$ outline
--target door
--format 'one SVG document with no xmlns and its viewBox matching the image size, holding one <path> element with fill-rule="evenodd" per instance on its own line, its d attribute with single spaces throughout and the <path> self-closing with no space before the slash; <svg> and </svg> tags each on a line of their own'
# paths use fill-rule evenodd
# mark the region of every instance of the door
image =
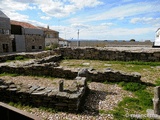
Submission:
<svg viewBox="0 0 160 120">
<path fill-rule="evenodd" d="M 3 52 L 9 52 L 9 49 L 8 44 L 3 44 Z"/>
</svg>

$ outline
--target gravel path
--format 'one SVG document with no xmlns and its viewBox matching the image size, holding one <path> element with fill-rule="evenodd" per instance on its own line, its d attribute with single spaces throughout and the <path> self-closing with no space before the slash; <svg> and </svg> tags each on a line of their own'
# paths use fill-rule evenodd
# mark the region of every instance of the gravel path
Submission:
<svg viewBox="0 0 160 120">
<path fill-rule="evenodd" d="M 45 111 L 41 109 L 35 108 L 22 108 L 23 110 L 35 115 L 45 120 L 108 120 L 113 119 L 113 115 L 109 114 L 107 114 L 107 111 L 111 110 L 115 107 L 117 106 L 118 102 L 120 102 L 125 96 L 132 97 L 133 95 L 131 92 L 125 91 L 117 85 L 115 84 L 106 84 L 100 83 L 92 82 L 88 84 L 91 91 L 89 95 L 86 100 L 86 102 L 84 106 L 85 110 L 82 113 L 78 114 L 68 113 L 64 112 L 60 112 L 54 113 Z M 54 86 L 55 87 L 57 83 L 60 79 L 54 79 L 52 80 L 48 78 L 33 77 L 27 76 L 19 76 L 15 77 L 7 76 L 2 76 L 4 77 L 0 77 L 2 79 L 4 79 L 8 81 L 12 81 L 15 83 L 19 84 L 21 83 L 29 85 L 32 84 L 32 85 L 35 84 L 41 86 L 45 86 L 50 87 Z M 66 83 L 69 84 L 69 83 L 70 82 Z"/>
</svg>

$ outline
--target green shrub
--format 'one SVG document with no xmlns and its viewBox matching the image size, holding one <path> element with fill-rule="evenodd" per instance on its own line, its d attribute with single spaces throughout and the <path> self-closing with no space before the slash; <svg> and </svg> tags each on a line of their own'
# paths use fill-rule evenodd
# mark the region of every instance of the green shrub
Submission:
<svg viewBox="0 0 160 120">
<path fill-rule="evenodd" d="M 157 86 L 160 86 L 160 78 L 158 78 L 155 82 L 156 87 Z"/>
<path fill-rule="evenodd" d="M 153 97 L 149 92 L 142 90 L 138 91 L 136 91 L 135 94 L 138 98 L 140 102 L 140 105 L 144 107 L 145 108 L 152 108 L 153 102 L 152 101 L 152 97 Z"/>
<path fill-rule="evenodd" d="M 143 90 L 146 89 L 146 85 L 143 85 L 142 83 L 128 82 L 121 82 L 118 84 L 122 87 L 123 87 L 124 90 L 126 90 L 134 92 L 139 90 Z"/>
<path fill-rule="evenodd" d="M 25 59 L 24 56 L 17 56 L 13 59 L 18 60 L 24 60 Z"/>
</svg>

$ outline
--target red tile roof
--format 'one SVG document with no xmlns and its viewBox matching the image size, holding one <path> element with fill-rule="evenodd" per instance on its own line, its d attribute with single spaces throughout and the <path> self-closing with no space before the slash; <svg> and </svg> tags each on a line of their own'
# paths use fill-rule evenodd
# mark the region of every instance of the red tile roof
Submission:
<svg viewBox="0 0 160 120">
<path fill-rule="evenodd" d="M 64 39 L 60 37 L 59 37 L 59 41 L 68 41 Z"/>
<path fill-rule="evenodd" d="M 38 27 L 40 28 L 44 31 L 49 31 L 59 33 L 59 32 L 54 30 L 43 27 Z"/>
<path fill-rule="evenodd" d="M 37 27 L 31 24 L 26 22 L 21 22 L 12 20 L 10 21 L 11 25 L 19 25 L 25 28 L 28 28 L 37 29 Z"/>
</svg>

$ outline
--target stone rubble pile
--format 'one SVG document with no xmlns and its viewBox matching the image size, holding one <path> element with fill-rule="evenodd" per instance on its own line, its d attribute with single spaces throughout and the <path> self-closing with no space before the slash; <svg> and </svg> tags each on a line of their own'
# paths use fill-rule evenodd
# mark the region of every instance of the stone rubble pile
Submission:
<svg viewBox="0 0 160 120">
<path fill-rule="evenodd" d="M 71 87 L 73 88 L 63 89 L 64 86 L 59 86 L 59 89 L 52 87 L 44 87 L 35 85 L 31 85 L 15 84 L 12 82 L 5 82 L 5 80 L 0 79 L 0 101 L 5 101 L 19 102 L 28 105 L 36 106 L 37 107 L 41 106 L 45 107 L 54 108 L 58 110 L 74 112 L 76 112 L 83 109 L 82 107 L 84 103 L 86 95 L 88 94 L 88 87 L 86 83 L 86 78 L 84 77 L 76 77 L 75 81 L 76 85 Z M 65 81 L 60 81 L 63 82 Z"/>
</svg>

